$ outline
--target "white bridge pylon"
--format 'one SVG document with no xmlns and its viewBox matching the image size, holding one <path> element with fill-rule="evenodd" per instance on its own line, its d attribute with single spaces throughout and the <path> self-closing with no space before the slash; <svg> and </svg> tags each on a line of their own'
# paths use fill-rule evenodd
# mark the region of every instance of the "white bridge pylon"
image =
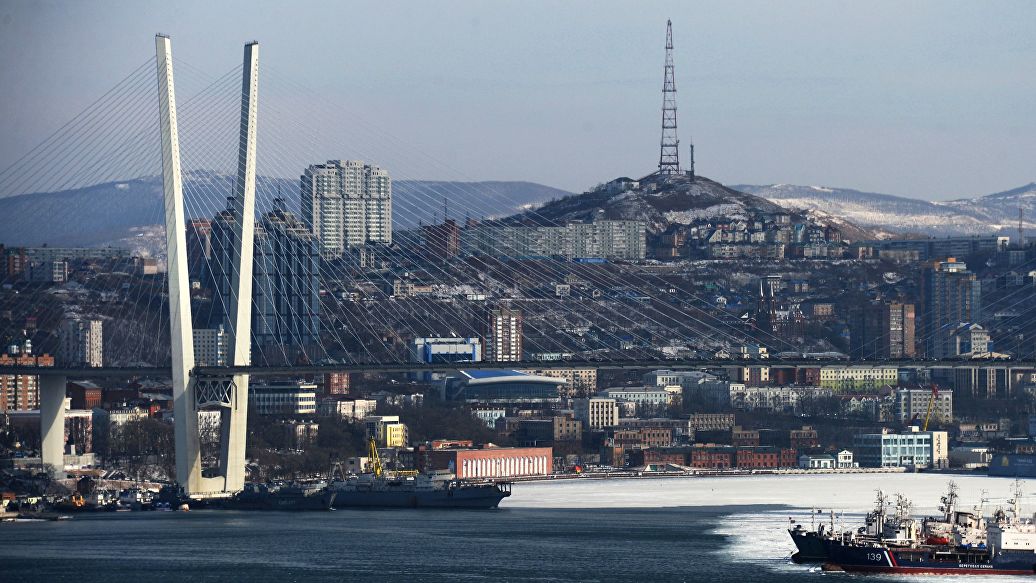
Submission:
<svg viewBox="0 0 1036 583">
<path fill-rule="evenodd" d="M 249 374 L 232 374 L 200 377 L 191 373 L 195 365 L 192 321 L 186 251 L 186 233 L 171 44 L 169 36 L 156 35 L 156 45 L 167 252 L 177 481 L 191 497 L 223 497 L 243 489 L 245 474 L 245 453 Z M 227 316 L 230 321 L 231 364 L 237 366 L 250 365 L 253 253 L 255 218 L 255 187 L 258 96 L 258 42 L 250 42 L 244 48 L 238 171 L 232 207 L 235 223 L 230 293 Z M 198 410 L 218 407 L 221 419 L 219 466 L 203 477 L 198 424 Z"/>
</svg>

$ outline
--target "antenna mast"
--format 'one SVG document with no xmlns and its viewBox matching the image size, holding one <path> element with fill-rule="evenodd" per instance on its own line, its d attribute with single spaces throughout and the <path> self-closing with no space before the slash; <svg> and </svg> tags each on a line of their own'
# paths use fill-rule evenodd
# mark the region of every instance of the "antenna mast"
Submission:
<svg viewBox="0 0 1036 583">
<path fill-rule="evenodd" d="M 679 141 L 677 135 L 677 112 L 675 80 L 673 58 L 673 48 L 671 20 L 667 20 L 666 47 L 663 93 L 662 122 L 662 130 L 659 167 L 659 174 L 667 176 L 680 174 L 679 153 L 678 155 Z"/>
<path fill-rule="evenodd" d="M 1019 243 L 1018 241 L 1019 248 L 1024 248 L 1026 244 L 1025 239 L 1023 219 L 1024 219 L 1024 211 L 1022 206 L 1019 206 L 1018 213 L 1018 223 Z"/>
</svg>

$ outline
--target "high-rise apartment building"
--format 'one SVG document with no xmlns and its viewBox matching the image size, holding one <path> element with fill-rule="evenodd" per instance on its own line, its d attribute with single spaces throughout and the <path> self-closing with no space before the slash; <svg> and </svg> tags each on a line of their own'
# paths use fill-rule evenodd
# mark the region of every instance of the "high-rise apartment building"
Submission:
<svg viewBox="0 0 1036 583">
<path fill-rule="evenodd" d="M 199 366 L 226 366 L 230 363 L 228 359 L 229 349 L 229 335 L 221 324 L 218 328 L 193 328 L 193 341 L 195 360 L 195 364 Z"/>
<path fill-rule="evenodd" d="M 62 363 L 66 366 L 80 366 L 99 367 L 103 366 L 103 321 L 96 319 L 74 319 L 63 323 L 60 334 L 61 340 L 61 353 Z"/>
<path fill-rule="evenodd" d="M 23 374 L 16 375 L 6 374 L 0 374 L 0 411 L 25 411 L 39 408 L 39 376 Z M 32 356 L 31 345 L 27 342 L 20 347 L 14 346 L 11 351 L 0 355 L 0 366 L 28 366 L 51 367 L 55 366 L 54 358 L 49 355 Z"/>
<path fill-rule="evenodd" d="M 317 240 L 306 225 L 289 211 L 275 210 L 263 216 L 256 226 L 254 244 L 252 316 L 252 339 L 254 349 L 281 345 L 285 350 L 272 352 L 292 357 L 300 351 L 304 352 L 319 339 L 319 257 Z M 222 325 L 229 331 L 231 323 L 226 312 L 229 305 L 233 261 L 232 246 L 235 219 L 230 211 L 222 211 L 212 223 L 212 250 L 208 270 L 212 277 L 213 303 L 208 325 L 214 329 Z"/>
<path fill-rule="evenodd" d="M 191 219 L 186 228 L 186 248 L 188 263 L 188 271 L 191 281 L 205 281 L 205 268 L 211 255 L 212 245 L 211 240 L 212 222 L 207 219 Z"/>
<path fill-rule="evenodd" d="M 503 307 L 490 311 L 488 331 L 485 345 L 486 353 L 486 360 L 490 362 L 516 362 L 522 360 L 522 316 L 521 311 L 507 307 Z"/>
<path fill-rule="evenodd" d="M 255 261 L 255 282 L 253 297 L 255 314 L 252 327 L 254 337 L 259 346 L 274 345 L 305 347 L 318 342 L 320 306 L 319 295 L 319 253 L 316 239 L 304 224 L 290 212 L 279 210 L 266 214 L 256 232 Z"/>
<path fill-rule="evenodd" d="M 922 337 L 925 347 L 925 354 L 930 358 L 944 358 L 956 356 L 956 349 L 953 334 L 961 323 L 975 323 L 981 320 L 981 285 L 974 273 L 968 270 L 965 263 L 950 258 L 945 261 L 938 262 L 924 272 L 922 284 L 923 324 Z"/>
<path fill-rule="evenodd" d="M 330 160 L 326 164 L 312 165 L 300 176 L 302 216 L 304 221 L 319 241 L 320 255 L 326 258 L 336 258 L 341 256 L 347 248 L 362 246 L 370 242 L 390 244 L 392 240 L 392 211 L 391 180 L 387 172 L 377 166 L 354 160 Z"/>
<path fill-rule="evenodd" d="M 850 316 L 850 353 L 853 358 L 868 359 L 887 359 L 910 358 L 915 357 L 915 305 L 896 302 L 879 304 L 870 304 L 852 312 Z"/>
</svg>

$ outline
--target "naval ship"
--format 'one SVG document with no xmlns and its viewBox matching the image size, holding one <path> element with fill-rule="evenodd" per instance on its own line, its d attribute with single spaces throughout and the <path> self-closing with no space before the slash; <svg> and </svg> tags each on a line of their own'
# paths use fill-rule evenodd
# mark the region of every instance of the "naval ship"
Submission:
<svg viewBox="0 0 1036 583">
<path fill-rule="evenodd" d="M 815 524 L 816 511 L 812 515 L 813 524 L 811 530 L 800 524 L 794 524 L 788 531 L 798 550 L 791 558 L 797 563 L 824 563 L 828 558 L 828 540 L 850 537 L 857 541 L 881 542 L 887 545 L 899 546 L 928 545 L 952 545 L 974 547 L 986 544 L 987 524 L 983 514 L 984 496 L 982 502 L 972 510 L 962 510 L 958 508 L 959 497 L 957 484 L 950 480 L 947 493 L 941 497 L 939 506 L 942 516 L 926 518 L 919 522 L 910 516 L 911 503 L 901 495 L 896 495 L 892 513 L 886 509 L 891 500 L 878 490 L 875 509 L 866 515 L 865 525 L 852 533 L 836 532 L 833 510 L 829 524 Z"/>
<path fill-rule="evenodd" d="M 237 510 L 279 510 L 292 511 L 315 510 L 330 510 L 336 494 L 323 488 L 292 484 L 279 486 L 273 486 L 265 484 L 255 484 L 247 483 L 241 492 L 236 493 L 232 498 L 215 502 L 214 507 Z"/>
<path fill-rule="evenodd" d="M 886 538 L 887 530 L 868 532 L 866 528 L 826 534 L 819 529 L 815 532 L 824 548 L 824 570 L 908 574 L 957 574 L 1036 575 L 1036 517 L 1023 516 L 1020 509 L 1021 489 L 1017 483 L 1007 508 L 998 508 L 988 522 L 982 516 L 980 507 L 974 512 L 956 511 L 956 489 L 952 482 L 949 494 L 943 498 L 943 518 L 918 521 L 897 515 L 890 525 L 896 525 L 894 535 Z M 886 521 L 883 515 L 877 525 Z"/>
<path fill-rule="evenodd" d="M 414 471 L 387 471 L 383 467 L 375 444 L 372 440 L 369 444 L 370 471 L 356 475 L 345 475 L 338 464 L 332 466 L 326 490 L 334 493 L 333 507 L 338 508 L 368 507 L 447 508 L 476 508 L 483 509 L 496 508 L 502 499 L 511 495 L 511 483 L 505 482 L 461 480 L 449 471 L 438 471 L 421 473 Z"/>
</svg>

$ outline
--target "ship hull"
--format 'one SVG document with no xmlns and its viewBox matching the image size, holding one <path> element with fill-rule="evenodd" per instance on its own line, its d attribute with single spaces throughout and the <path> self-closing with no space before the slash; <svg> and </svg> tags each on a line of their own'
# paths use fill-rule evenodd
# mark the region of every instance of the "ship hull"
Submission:
<svg viewBox="0 0 1036 583">
<path fill-rule="evenodd" d="M 898 549 L 881 547 L 848 545 L 837 541 L 829 541 L 827 545 L 828 553 L 827 563 L 847 571 L 906 574 L 1005 575 L 1036 575 L 1036 554 L 1031 552 L 1003 553 L 991 558 L 985 550 L 953 550 L 935 547 L 925 547 L 918 549 Z"/>
<path fill-rule="evenodd" d="M 297 511 L 331 510 L 337 493 L 331 492 L 320 492 L 311 494 L 294 494 L 284 495 L 272 494 L 260 496 L 241 496 L 221 502 L 218 507 L 233 510 Z"/>
<path fill-rule="evenodd" d="M 358 507 L 379 508 L 461 508 L 484 509 L 496 508 L 509 493 L 500 491 L 494 487 L 489 488 L 457 489 L 450 491 L 364 491 L 336 490 L 336 496 L 333 504 L 335 508 L 354 508 Z"/>
<path fill-rule="evenodd" d="M 814 531 L 809 531 L 789 529 L 789 533 L 798 551 L 791 556 L 792 560 L 796 563 L 819 563 L 827 560 L 828 554 L 824 541 L 818 533 Z"/>
</svg>

